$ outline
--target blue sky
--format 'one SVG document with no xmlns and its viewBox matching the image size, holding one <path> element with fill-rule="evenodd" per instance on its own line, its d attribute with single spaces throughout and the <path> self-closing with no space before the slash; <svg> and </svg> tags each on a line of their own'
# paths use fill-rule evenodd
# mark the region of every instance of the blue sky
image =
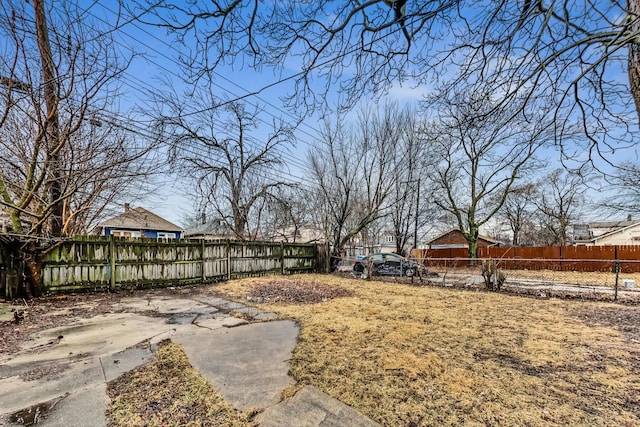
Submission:
<svg viewBox="0 0 640 427">
<path fill-rule="evenodd" d="M 146 134 L 149 125 L 148 118 L 139 111 L 152 109 L 152 95 L 167 90 L 165 85 L 168 81 L 178 92 L 191 89 L 181 80 L 182 72 L 178 64 L 178 57 L 185 50 L 163 29 L 132 22 L 114 31 L 114 37 L 124 55 L 137 52 L 131 65 L 120 81 L 122 95 L 117 102 L 119 108 L 114 117 L 142 134 Z M 247 66 L 222 66 L 217 69 L 214 83 L 222 98 L 235 99 L 258 91 L 261 93 L 242 99 L 246 104 L 263 108 L 264 133 L 268 131 L 271 122 L 275 117 L 290 121 L 296 120 L 281 103 L 280 97 L 293 92 L 292 82 L 288 81 L 263 90 L 267 86 L 298 72 L 295 61 L 287 61 L 289 66 L 277 71 L 265 67 L 260 73 Z M 158 175 L 159 188 L 155 195 L 143 200 L 123 200 L 122 204 L 129 203 L 133 206 L 142 206 L 181 226 L 184 216 L 191 211 L 191 202 L 184 194 L 184 184 L 170 171 L 164 171 Z M 315 115 L 305 120 L 296 131 L 296 145 L 284 154 L 288 169 L 279 173 L 294 181 L 302 181 L 305 156 L 319 129 L 319 117 Z M 93 21 L 102 27 L 109 27 L 116 22 L 118 7 L 116 0 L 86 2 L 84 6 L 87 21 Z M 390 92 L 389 97 L 404 102 L 414 102 L 422 97 L 422 91 L 397 85 Z"/>
<path fill-rule="evenodd" d="M 167 90 L 163 83 L 169 81 L 178 91 L 190 89 L 182 84 L 182 72 L 177 63 L 178 56 L 184 52 L 182 46 L 174 41 L 172 36 L 167 34 L 165 30 L 133 22 L 125 25 L 113 34 L 123 52 L 134 51 L 140 55 L 135 57 L 129 69 L 120 82 L 122 95 L 118 101 L 119 109 L 117 113 L 123 122 L 144 134 L 149 126 L 148 118 L 141 114 L 139 110 L 151 109 L 151 95 Z M 214 83 L 222 98 L 234 99 L 262 89 L 283 78 L 297 73 L 299 64 L 292 60 L 286 62 L 284 68 L 276 71 L 265 67 L 260 73 L 237 62 L 236 67 L 222 66 L 217 69 Z M 136 206 L 143 206 L 180 225 L 184 215 L 191 211 L 191 202 L 185 197 L 183 184 L 168 170 L 159 174 L 160 186 L 156 196 L 143 200 L 122 200 Z M 297 144 L 284 157 L 288 165 L 288 170 L 277 172 L 285 175 L 295 182 L 303 179 L 304 159 L 309 146 L 318 132 L 319 116 L 310 116 L 296 131 Z M 266 129 L 275 116 L 287 120 L 295 120 L 282 104 L 280 97 L 293 91 L 292 83 L 288 81 L 264 90 L 243 100 L 249 105 L 260 105 L 265 111 L 263 118 Z M 116 22 L 117 0 L 86 1 L 86 16 L 88 21 L 95 21 L 102 27 Z M 414 88 L 409 84 L 402 86 L 395 84 L 387 97 L 403 102 L 417 102 L 429 88 Z M 549 163 L 557 162 L 557 152 L 549 149 Z M 624 155 L 632 159 L 635 154 L 632 150 Z M 372 99 L 363 99 L 363 104 L 371 103 Z M 612 79 L 619 79 L 622 75 L 613 75 Z"/>
<path fill-rule="evenodd" d="M 183 47 L 162 29 L 133 22 L 123 26 L 113 35 L 124 53 L 137 52 L 136 56 L 120 82 L 122 95 L 118 102 L 120 110 L 117 114 L 125 122 L 133 125 L 143 133 L 148 126 L 148 118 L 139 111 L 153 109 L 152 99 L 154 93 L 161 93 L 167 89 L 166 84 L 172 85 L 178 92 L 189 89 L 182 81 L 182 72 L 178 64 L 178 57 L 181 53 Z M 155 196 L 142 200 L 124 201 L 147 208 L 175 223 L 182 224 L 183 216 L 191 210 L 191 202 L 184 195 L 184 184 L 168 170 L 158 176 L 160 187 Z M 259 74 L 247 67 L 241 68 L 220 67 L 214 83 L 220 93 L 220 98 L 237 98 L 258 90 L 279 79 L 276 74 L 267 70 Z M 266 126 L 273 117 L 287 117 L 287 113 L 279 104 L 278 97 L 291 89 L 284 84 L 264 91 L 243 101 L 248 104 L 262 106 L 265 111 L 263 115 Z M 91 2 L 87 7 L 87 17 L 104 26 L 113 25 L 118 7 L 116 1 Z M 311 141 L 316 128 L 304 124 L 299 132 L 298 145 L 290 154 L 291 180 L 300 176 L 298 160 L 303 159 L 306 145 Z"/>
</svg>

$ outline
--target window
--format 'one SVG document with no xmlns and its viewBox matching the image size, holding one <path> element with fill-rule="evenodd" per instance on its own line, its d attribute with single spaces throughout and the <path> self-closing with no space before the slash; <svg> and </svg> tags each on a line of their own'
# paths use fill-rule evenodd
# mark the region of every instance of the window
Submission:
<svg viewBox="0 0 640 427">
<path fill-rule="evenodd" d="M 135 238 L 140 238 L 141 236 L 141 232 L 139 231 L 119 230 L 111 230 L 109 234 L 116 237 Z"/>
<path fill-rule="evenodd" d="M 158 232 L 157 234 L 157 238 L 160 239 L 175 239 L 176 237 L 176 233 L 162 232 Z"/>
<path fill-rule="evenodd" d="M 386 254 L 386 259 L 389 261 L 396 262 L 400 262 L 402 259 L 402 257 L 396 254 Z"/>
</svg>

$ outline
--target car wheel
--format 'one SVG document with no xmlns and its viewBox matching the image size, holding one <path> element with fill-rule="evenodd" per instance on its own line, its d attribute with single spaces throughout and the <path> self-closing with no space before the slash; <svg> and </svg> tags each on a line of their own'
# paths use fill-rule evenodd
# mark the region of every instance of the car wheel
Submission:
<svg viewBox="0 0 640 427">
<path fill-rule="evenodd" d="M 405 275 L 408 277 L 411 277 L 415 275 L 416 273 L 415 269 L 413 268 L 409 268 L 405 271 Z"/>
</svg>

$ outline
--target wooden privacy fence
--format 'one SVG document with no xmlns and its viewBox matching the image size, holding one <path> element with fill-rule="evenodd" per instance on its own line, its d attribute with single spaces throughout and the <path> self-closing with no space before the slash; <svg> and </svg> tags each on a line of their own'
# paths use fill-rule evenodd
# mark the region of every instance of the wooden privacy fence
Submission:
<svg viewBox="0 0 640 427">
<path fill-rule="evenodd" d="M 317 246 L 313 244 L 300 244 L 265 242 L 205 241 L 178 240 L 160 241 L 153 239 L 141 239 L 135 240 L 110 237 L 96 237 L 92 236 L 65 241 L 44 256 L 41 272 L 45 291 L 53 292 L 102 289 L 116 290 L 122 288 L 149 287 L 176 284 L 193 284 L 206 283 L 235 278 L 273 274 L 290 274 L 316 271 Z"/>
<path fill-rule="evenodd" d="M 615 272 L 617 268 L 620 273 L 640 273 L 640 245 L 618 245 L 616 246 L 551 246 L 529 247 L 488 247 L 478 248 L 478 259 L 496 259 L 499 263 L 500 268 L 515 270 L 521 269 L 532 270 L 543 270 L 593 272 Z M 468 248 L 447 248 L 445 249 L 432 249 L 412 250 L 412 256 L 423 260 L 427 266 L 447 266 L 456 267 L 469 266 L 469 259 Z"/>
</svg>

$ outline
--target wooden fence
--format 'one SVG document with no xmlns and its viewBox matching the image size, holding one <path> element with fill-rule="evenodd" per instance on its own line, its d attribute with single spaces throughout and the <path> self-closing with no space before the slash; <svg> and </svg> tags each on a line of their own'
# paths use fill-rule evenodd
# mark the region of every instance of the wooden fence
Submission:
<svg viewBox="0 0 640 427">
<path fill-rule="evenodd" d="M 0 295 L 11 297 L 15 294 L 19 285 L 20 276 L 18 272 L 19 262 L 12 253 L 11 242 L 9 239 L 5 239 L 4 236 L 0 235 Z"/>
<path fill-rule="evenodd" d="M 621 246 L 552 246 L 530 247 L 487 247 L 478 249 L 478 259 L 497 259 L 501 268 L 515 270 L 519 269 L 536 270 L 541 270 L 595 272 L 615 272 L 616 267 L 620 273 L 640 273 L 640 246 L 630 245 Z M 417 258 L 424 259 L 425 264 L 432 266 L 445 266 L 460 267 L 469 265 L 468 250 L 464 248 L 449 248 L 447 249 L 433 249 L 413 250 L 412 255 Z"/>
<path fill-rule="evenodd" d="M 265 242 L 205 241 L 183 240 L 160 241 L 153 239 L 131 239 L 89 236 L 65 241 L 44 255 L 41 273 L 43 279 L 44 291 L 55 292 L 107 289 L 112 290 L 145 287 L 208 283 L 235 278 L 273 274 L 290 274 L 316 271 L 317 246 L 313 244 L 298 244 Z"/>
</svg>

